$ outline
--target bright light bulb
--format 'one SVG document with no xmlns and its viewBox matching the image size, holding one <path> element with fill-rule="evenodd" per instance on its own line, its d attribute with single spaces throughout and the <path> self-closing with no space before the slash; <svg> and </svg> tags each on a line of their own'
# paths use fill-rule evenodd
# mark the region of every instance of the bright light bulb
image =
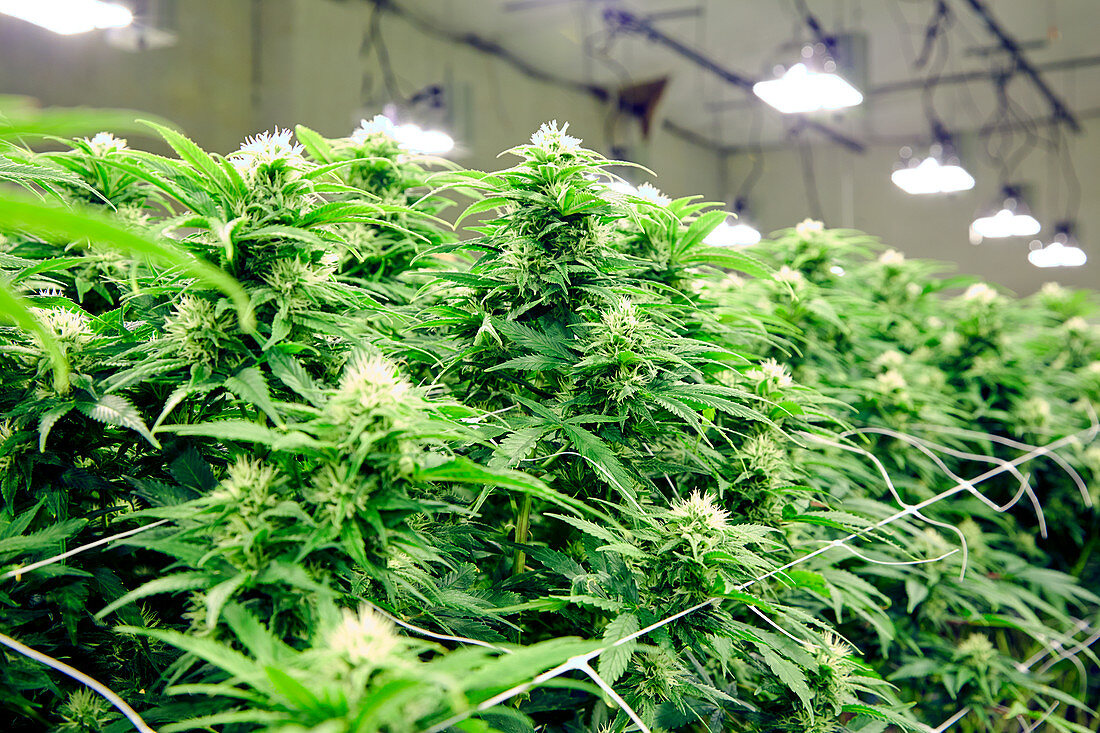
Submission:
<svg viewBox="0 0 1100 733">
<path fill-rule="evenodd" d="M 1039 268 L 1062 267 L 1078 267 L 1084 265 L 1087 261 L 1087 256 L 1083 249 L 1074 245 L 1066 245 L 1056 240 L 1044 247 L 1033 249 L 1028 253 L 1028 261 Z M 1033 246 L 1039 242 L 1032 242 Z"/>
<path fill-rule="evenodd" d="M 710 246 L 722 247 L 741 246 L 749 246 L 758 243 L 761 239 L 761 233 L 749 224 L 739 223 L 732 225 L 727 222 L 722 222 L 704 239 L 704 243 Z"/>
<path fill-rule="evenodd" d="M 1041 225 L 1032 215 L 1016 213 L 1005 207 L 992 216 L 976 218 L 971 226 L 974 233 L 983 238 L 1001 238 L 1036 235 L 1041 229 Z"/>
<path fill-rule="evenodd" d="M 793 65 L 781 78 L 755 83 L 752 91 L 763 101 L 785 114 L 802 113 L 824 110 L 834 110 L 859 105 L 863 100 L 863 94 L 837 74 L 812 71 L 803 63 Z"/>
<path fill-rule="evenodd" d="M 416 154 L 429 155 L 441 155 L 451 151 L 454 147 L 454 140 L 447 134 L 441 131 L 433 130 L 424 130 L 412 122 L 395 127 L 394 136 L 402 148 Z"/>
<path fill-rule="evenodd" d="M 37 25 L 59 34 L 68 35 L 83 33 L 98 29 L 129 27 L 133 20 L 133 15 L 129 9 L 121 5 L 100 0 L 0 0 L 0 14 L 5 14 Z"/>
<path fill-rule="evenodd" d="M 890 177 L 899 188 L 912 195 L 941 194 L 970 190 L 975 186 L 975 179 L 961 166 L 951 164 L 943 165 L 935 157 L 928 157 L 917 166 L 895 170 Z"/>
</svg>

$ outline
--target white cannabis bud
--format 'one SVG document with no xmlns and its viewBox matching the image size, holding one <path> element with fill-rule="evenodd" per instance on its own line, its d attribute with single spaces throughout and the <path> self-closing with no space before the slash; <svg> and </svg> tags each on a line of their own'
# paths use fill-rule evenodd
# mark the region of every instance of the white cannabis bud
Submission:
<svg viewBox="0 0 1100 733">
<path fill-rule="evenodd" d="M 330 280 L 335 271 L 335 265 L 314 265 L 294 257 L 277 260 L 273 265 L 270 270 L 263 278 L 272 288 L 286 296 L 291 296 L 311 289 Z"/>
<path fill-rule="evenodd" d="M 353 142 L 357 144 L 363 144 L 373 137 L 381 135 L 391 139 L 396 140 L 397 135 L 395 123 L 388 117 L 379 113 L 371 120 L 362 119 L 359 125 L 352 133 L 350 137 Z"/>
<path fill-rule="evenodd" d="M 574 152 L 580 148 L 582 140 L 566 134 L 570 123 L 566 123 L 559 128 L 557 121 L 553 120 L 540 126 L 539 130 L 534 133 L 531 138 L 531 144 L 551 152 L 564 153 Z"/>
<path fill-rule="evenodd" d="M 876 383 L 880 390 L 887 393 L 894 392 L 901 392 L 907 389 L 908 385 L 907 381 L 898 369 L 887 369 L 886 371 L 875 378 Z"/>
<path fill-rule="evenodd" d="M 399 376 L 395 365 L 383 356 L 367 352 L 360 352 L 354 355 L 345 369 L 333 400 L 335 407 L 346 414 L 362 414 L 371 412 L 381 407 L 388 407 L 397 403 L 411 391 L 411 384 Z"/>
<path fill-rule="evenodd" d="M 207 300 L 184 294 L 179 300 L 172 315 L 165 320 L 165 334 L 176 343 L 182 357 L 192 362 L 209 364 L 217 360 L 229 335 L 230 323 L 227 315 L 218 316 L 215 305 Z"/>
<path fill-rule="evenodd" d="M 277 482 L 278 474 L 274 467 L 256 460 L 240 458 L 229 467 L 226 477 L 221 481 L 219 489 L 214 493 L 223 501 L 227 499 L 249 506 L 265 504 Z"/>
<path fill-rule="evenodd" d="M 775 273 L 774 277 L 777 281 L 784 282 L 792 285 L 792 286 L 800 284 L 804 281 L 803 274 L 799 271 L 793 269 L 786 265 L 784 265 Z"/>
<path fill-rule="evenodd" d="M 984 283 L 976 283 L 968 287 L 962 296 L 964 300 L 976 302 L 983 305 L 987 305 L 993 303 L 998 299 L 999 295 L 996 290 Z"/>
<path fill-rule="evenodd" d="M 90 139 L 84 137 L 84 142 L 88 145 L 91 150 L 92 154 L 98 157 L 103 157 L 113 152 L 123 151 L 127 149 L 127 140 L 115 137 L 112 133 L 106 132 L 99 132 Z"/>
<path fill-rule="evenodd" d="M 793 379 L 785 366 L 780 364 L 774 359 L 768 359 L 755 368 L 746 371 L 745 376 L 755 381 L 761 382 L 766 380 L 770 380 L 774 382 L 776 386 L 783 388 L 791 386 L 793 382 Z"/>
<path fill-rule="evenodd" d="M 896 369 L 902 367 L 905 362 L 905 355 L 898 351 L 892 349 L 884 352 L 874 359 L 873 365 L 880 368 L 892 368 Z"/>
<path fill-rule="evenodd" d="M 400 639 L 394 632 L 392 623 L 366 606 L 362 606 L 357 613 L 344 608 L 340 623 L 328 632 L 325 638 L 328 647 L 354 667 L 377 667 L 388 659 L 400 645 Z"/>
<path fill-rule="evenodd" d="M 1065 321 L 1062 327 L 1066 332 L 1075 335 L 1082 335 L 1087 333 L 1092 329 L 1092 325 L 1084 318 L 1079 316 L 1075 316 Z"/>
<path fill-rule="evenodd" d="M 681 520 L 683 524 L 699 526 L 710 530 L 723 531 L 728 527 L 729 512 L 718 507 L 713 496 L 696 491 L 691 494 L 689 498 L 678 500 L 670 510 L 670 514 L 674 517 Z"/>
<path fill-rule="evenodd" d="M 977 633 L 968 636 L 957 645 L 955 655 L 957 659 L 977 667 L 987 667 L 995 661 L 998 653 L 990 639 L 983 634 Z"/>
<path fill-rule="evenodd" d="M 879 256 L 878 261 L 882 266 L 899 267 L 905 263 L 905 256 L 896 250 L 892 249 L 888 249 Z"/>
<path fill-rule="evenodd" d="M 1039 397 L 1034 397 L 1021 402 L 1018 408 L 1018 414 L 1019 418 L 1026 426 L 1033 427 L 1039 427 L 1047 425 L 1051 420 L 1053 416 L 1052 405 L 1046 400 Z"/>
<path fill-rule="evenodd" d="M 37 317 L 42 326 L 60 343 L 63 348 L 79 348 L 84 346 L 95 337 L 89 326 L 89 317 L 80 311 L 69 310 L 61 307 L 52 308 L 32 308 L 31 310 Z M 36 333 L 31 336 L 37 344 L 42 347 L 41 339 Z"/>
<path fill-rule="evenodd" d="M 1040 294 L 1044 299 L 1057 300 L 1062 300 L 1069 295 L 1069 291 L 1058 283 L 1054 282 L 1045 282 L 1040 289 Z"/>
<path fill-rule="evenodd" d="M 807 218 L 795 226 L 795 230 L 797 235 L 802 238 L 808 238 L 814 234 L 822 232 L 824 228 L 823 222 Z"/>
<path fill-rule="evenodd" d="M 636 196 L 643 199 L 660 206 L 666 206 L 671 203 L 672 199 L 663 194 L 658 188 L 647 182 L 637 186 Z"/>
<path fill-rule="evenodd" d="M 291 142 L 293 132 L 288 129 L 280 130 L 277 126 L 273 132 L 267 131 L 248 137 L 238 150 L 230 155 L 231 161 L 242 175 L 248 177 L 253 175 L 262 167 L 278 162 L 282 162 L 293 168 L 302 166 L 306 163 L 302 155 L 304 149 L 301 145 Z"/>
</svg>

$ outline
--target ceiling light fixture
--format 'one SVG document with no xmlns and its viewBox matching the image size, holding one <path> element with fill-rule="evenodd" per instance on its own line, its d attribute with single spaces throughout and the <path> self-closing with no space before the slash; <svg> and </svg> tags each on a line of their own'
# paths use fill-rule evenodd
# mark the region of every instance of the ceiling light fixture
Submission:
<svg viewBox="0 0 1100 733">
<path fill-rule="evenodd" d="M 1087 261 L 1087 255 L 1079 246 L 1073 232 L 1073 225 L 1067 221 L 1057 224 L 1052 241 L 1044 247 L 1039 239 L 1031 242 L 1031 249 L 1028 254 L 1028 261 L 1039 268 L 1062 267 L 1076 267 L 1083 266 Z"/>
<path fill-rule="evenodd" d="M 914 156 L 909 148 L 902 148 L 902 157 L 907 160 L 902 167 L 896 168 L 891 175 L 892 182 L 907 193 L 913 195 L 945 194 L 971 190 L 975 184 L 973 176 L 963 168 L 949 146 L 936 142 L 930 148 L 928 156 L 922 160 Z"/>
<path fill-rule="evenodd" d="M 452 137 L 446 133 L 438 130 L 426 130 L 413 123 L 407 123 L 394 127 L 394 137 L 402 148 L 416 154 L 427 155 L 443 155 L 454 149 L 455 143 Z"/>
<path fill-rule="evenodd" d="M 1022 199 L 1018 188 L 1011 186 L 1005 186 L 1002 191 L 1003 199 L 997 212 L 991 215 L 976 218 L 971 225 L 971 240 L 976 244 L 987 238 L 1005 238 L 1037 235 L 1041 229 L 1041 223 L 1032 216 L 1029 209 Z"/>
<path fill-rule="evenodd" d="M 734 202 L 733 209 L 721 223 L 704 239 L 704 243 L 710 246 L 721 247 L 748 246 L 757 244 L 762 238 L 760 231 L 753 226 L 747 213 L 747 202 L 743 196 L 738 196 Z M 731 224 L 731 218 L 737 220 Z"/>
<path fill-rule="evenodd" d="M 797 62 L 776 79 L 758 82 L 752 86 L 754 94 L 766 103 L 785 114 L 792 114 L 841 109 L 862 104 L 863 94 L 837 73 L 835 61 L 828 59 L 821 64 L 821 70 L 812 69 L 806 62 Z M 808 47 L 803 50 L 803 57 L 809 61 L 814 49 Z"/>
<path fill-rule="evenodd" d="M 34 24 L 61 35 L 73 35 L 100 29 L 128 27 L 133 21 L 133 14 L 129 9 L 121 5 L 100 0 L 0 0 L 0 14 L 8 15 Z"/>
</svg>

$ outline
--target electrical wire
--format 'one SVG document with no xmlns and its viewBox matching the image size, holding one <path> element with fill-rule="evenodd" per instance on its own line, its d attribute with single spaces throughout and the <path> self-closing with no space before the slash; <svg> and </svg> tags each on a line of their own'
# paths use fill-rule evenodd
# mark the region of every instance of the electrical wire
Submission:
<svg viewBox="0 0 1100 733">
<path fill-rule="evenodd" d="M 812 217 L 820 221 L 824 221 L 823 209 L 821 205 L 815 170 L 813 152 L 812 147 L 798 131 L 798 146 L 808 209 Z"/>
</svg>

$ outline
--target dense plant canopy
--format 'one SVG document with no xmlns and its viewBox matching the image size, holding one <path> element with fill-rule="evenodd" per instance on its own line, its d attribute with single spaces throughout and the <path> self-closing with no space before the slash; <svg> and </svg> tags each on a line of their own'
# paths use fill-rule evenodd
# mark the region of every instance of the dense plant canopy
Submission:
<svg viewBox="0 0 1100 733">
<path fill-rule="evenodd" d="M 872 238 L 807 222 L 747 250 L 708 246 L 708 236 L 727 216 L 717 205 L 609 185 L 632 168 L 597 155 L 553 122 L 509 152 L 517 163 L 499 172 L 470 171 L 403 151 L 385 117 L 365 122 L 346 139 L 327 139 L 307 128 L 258 134 L 228 156 L 209 154 L 166 124 L 148 123 L 176 155 L 145 153 L 112 134 L 53 139 L 63 150 L 32 153 L 36 133 L 80 134 L 80 115 L 10 108 L 0 127 L 0 308 L 10 324 L 0 330 L 0 715 L 13 729 L 363 732 L 717 730 L 757 733 L 922 730 L 950 720 L 957 730 L 1093 730 L 1097 683 L 1088 677 L 1100 615 L 1096 553 L 1100 466 L 1095 407 L 1100 400 L 1100 339 L 1093 295 L 1051 286 L 1023 301 L 879 246 Z M 440 217 L 453 202 L 473 199 L 454 228 Z M 88 120 L 121 129 L 119 116 Z"/>
</svg>

